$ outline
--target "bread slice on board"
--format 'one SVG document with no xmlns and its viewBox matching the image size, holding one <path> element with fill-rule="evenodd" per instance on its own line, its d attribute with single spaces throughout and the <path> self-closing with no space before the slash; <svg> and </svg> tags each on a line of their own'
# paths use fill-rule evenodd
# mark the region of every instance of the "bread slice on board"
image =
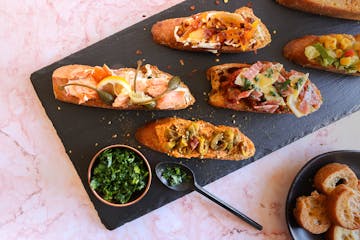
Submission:
<svg viewBox="0 0 360 240">
<path fill-rule="evenodd" d="M 257 16 L 255 16 L 252 9 L 247 7 L 241 7 L 233 13 L 222 11 L 211 11 L 203 12 L 187 17 L 167 19 L 154 24 L 151 31 L 155 42 L 175 49 L 191 51 L 209 51 L 214 53 L 221 52 L 233 53 L 238 52 L 254 51 L 264 47 L 271 42 L 271 35 L 266 27 Z"/>
<path fill-rule="evenodd" d="M 134 68 L 109 69 L 105 64 L 103 67 L 74 64 L 75 65 L 68 65 L 57 68 L 53 73 L 52 77 L 53 91 L 55 98 L 61 101 L 80 105 L 121 110 L 142 109 L 167 110 L 172 110 L 183 109 L 193 104 L 195 100 L 187 86 L 178 77 L 176 83 L 172 85 L 172 90 L 168 88 L 171 81 L 174 77 L 170 74 L 160 70 L 155 66 L 148 64 L 141 67 L 137 74 Z M 113 98 L 110 102 L 105 102 L 98 93 L 93 89 L 75 84 L 82 84 L 100 90 L 104 93 Z M 135 82 L 135 75 L 137 77 Z"/>
<path fill-rule="evenodd" d="M 348 19 L 353 20 L 360 20 L 360 0 L 275 0 L 280 4 L 290 8 L 312 13 L 317 14 L 338 18 Z"/>
<path fill-rule="evenodd" d="M 327 196 L 320 194 L 316 191 L 312 191 L 311 196 L 302 196 L 297 198 L 296 203 L 296 207 L 293 212 L 295 218 L 300 226 L 306 230 L 314 234 L 319 234 L 323 233 L 327 231 L 331 225 L 331 222 L 327 215 L 326 206 L 326 202 Z"/>
<path fill-rule="evenodd" d="M 319 169 L 315 175 L 314 180 L 315 188 L 319 191 L 327 195 L 331 193 L 335 189 L 338 184 L 343 184 L 351 188 L 356 189 L 358 184 L 358 180 L 356 175 L 350 168 L 350 167 L 344 164 L 336 163 L 331 163 L 326 165 Z"/>
<path fill-rule="evenodd" d="M 332 72 L 356 76 L 360 76 L 360 34 L 356 35 L 344 34 L 328 34 L 326 35 L 308 35 L 292 40 L 285 45 L 283 49 L 283 55 L 291 61 L 304 67 L 308 67 Z"/>
<path fill-rule="evenodd" d="M 360 194 L 358 191 L 341 184 L 334 189 L 328 197 L 327 205 L 328 213 L 329 217 L 333 223 L 342 227 L 348 229 L 352 230 L 360 228 Z"/>
<path fill-rule="evenodd" d="M 206 158 L 228 160 L 241 160 L 249 158 L 253 156 L 255 152 L 255 147 L 252 141 L 242 133 L 238 128 L 222 125 L 216 126 L 208 122 L 197 120 L 193 121 L 179 118 L 172 117 L 170 118 L 165 118 L 150 122 L 137 130 L 135 137 L 140 143 L 152 149 L 169 155 L 178 158 Z"/>
</svg>

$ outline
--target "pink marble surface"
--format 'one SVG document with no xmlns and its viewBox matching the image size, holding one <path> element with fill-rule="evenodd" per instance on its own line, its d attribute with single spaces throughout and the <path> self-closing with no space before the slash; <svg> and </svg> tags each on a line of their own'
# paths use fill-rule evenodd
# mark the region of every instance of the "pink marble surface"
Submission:
<svg viewBox="0 0 360 240">
<path fill-rule="evenodd" d="M 171 6 L 181 0 L 96 1 L 65 0 L 59 1 L 16 1 L 4 0 L 0 8 L 0 41 L 1 45 L 0 74 L 2 76 L 0 92 L 0 213 L 0 239 L 278 239 L 290 239 L 284 216 L 285 199 L 291 182 L 298 170 L 312 157 L 328 151 L 340 149 L 360 149 L 360 127 L 360 111 L 279 150 L 207 186 L 208 190 L 219 196 L 264 225 L 264 230 L 259 232 L 246 225 L 240 220 L 196 193 L 192 193 L 144 216 L 126 224 L 113 231 L 106 230 L 101 223 L 94 208 L 87 195 L 51 123 L 47 117 L 30 83 L 29 76 L 34 71 L 64 57 L 132 24 Z"/>
</svg>

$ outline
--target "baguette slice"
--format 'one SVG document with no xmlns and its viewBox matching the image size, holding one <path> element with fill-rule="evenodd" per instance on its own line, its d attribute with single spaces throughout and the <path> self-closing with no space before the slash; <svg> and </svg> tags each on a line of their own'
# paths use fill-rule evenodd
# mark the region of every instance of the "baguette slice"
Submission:
<svg viewBox="0 0 360 240">
<path fill-rule="evenodd" d="M 360 76 L 360 61 L 358 60 L 360 55 L 360 34 L 355 36 L 347 34 L 330 34 L 326 35 L 309 35 L 293 40 L 286 44 L 283 50 L 283 55 L 291 61 L 304 67 L 308 67 L 338 73 L 357 76 Z M 315 44 L 320 46 L 331 55 L 334 60 L 333 64 L 324 64 L 323 56 L 318 51 L 313 48 Z M 308 48 L 308 57 L 304 54 Z M 348 55 L 354 55 L 351 57 Z"/>
<path fill-rule="evenodd" d="M 306 230 L 314 234 L 319 234 L 323 233 L 327 231 L 331 225 L 331 222 L 327 215 L 326 208 L 326 202 L 327 198 L 324 194 L 320 194 L 316 191 L 312 191 L 311 196 L 302 196 L 297 198 L 296 203 L 296 207 L 293 212 L 295 218 L 300 226 Z"/>
<path fill-rule="evenodd" d="M 353 189 L 356 189 L 358 184 L 358 180 L 356 175 L 347 165 L 338 163 L 330 163 L 319 169 L 315 175 L 314 180 L 314 184 L 316 189 L 324 194 L 329 195 L 336 187 L 340 183 L 345 185 Z"/>
<path fill-rule="evenodd" d="M 280 4 L 290 8 L 312 13 L 317 14 L 338 18 L 348 19 L 353 20 L 360 20 L 360 2 L 357 0 L 275 0 Z"/>
<path fill-rule="evenodd" d="M 360 229 L 355 230 L 351 230 L 343 228 L 339 226 L 334 225 L 330 227 L 330 228 L 326 234 L 326 239 L 329 240 L 360 240 Z"/>
<path fill-rule="evenodd" d="M 273 113 L 292 113 L 299 117 L 305 116 L 319 109 L 322 103 L 322 97 L 319 90 L 309 79 L 307 74 L 294 71 L 286 72 L 281 63 L 269 62 L 257 62 L 253 64 L 231 63 L 214 66 L 207 70 L 207 77 L 211 82 L 212 89 L 209 95 L 209 103 L 216 107 L 227 108 L 239 111 L 243 111 Z"/>
<path fill-rule="evenodd" d="M 180 81 L 176 88 L 166 92 L 169 83 L 173 76 L 167 73 L 161 71 L 155 66 L 147 64 L 141 68 L 137 75 L 136 88 L 136 94 L 134 91 L 134 81 L 136 69 L 131 68 L 110 69 L 105 65 L 102 67 L 95 67 L 84 65 L 71 65 L 63 66 L 55 70 L 52 75 L 53 91 L 55 98 L 61 101 L 76 104 L 94 107 L 117 109 L 145 109 L 168 110 L 183 109 L 193 104 L 195 100 L 189 89 L 184 83 Z M 114 101 L 108 104 L 102 100 L 97 92 L 91 89 L 84 87 L 72 85 L 64 87 L 65 84 L 83 84 L 106 92 L 114 97 Z"/>
<path fill-rule="evenodd" d="M 216 126 L 210 123 L 200 120 L 194 121 L 173 117 L 160 119 L 149 123 L 138 129 L 135 135 L 136 139 L 142 144 L 156 151 L 162 152 L 177 158 L 206 158 L 228 160 L 241 160 L 249 158 L 253 156 L 255 152 L 255 148 L 253 142 L 236 128 L 222 125 Z"/>
<path fill-rule="evenodd" d="M 187 17 L 167 19 L 154 24 L 151 31 L 155 42 L 175 49 L 193 51 L 227 52 L 227 53 L 253 51 L 264 47 L 271 42 L 271 36 L 268 30 L 258 17 L 255 16 L 251 8 L 245 7 L 241 7 L 232 13 L 221 11 L 211 11 L 203 12 Z"/>
<path fill-rule="evenodd" d="M 328 197 L 327 206 L 329 217 L 333 223 L 342 227 L 348 229 L 352 230 L 360 228 L 360 193 L 357 191 L 342 184 L 334 189 Z"/>
</svg>

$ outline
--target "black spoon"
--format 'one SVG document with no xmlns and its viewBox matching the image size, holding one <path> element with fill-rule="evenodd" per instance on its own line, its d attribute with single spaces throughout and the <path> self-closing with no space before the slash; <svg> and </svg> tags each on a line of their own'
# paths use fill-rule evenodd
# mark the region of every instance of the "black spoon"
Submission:
<svg viewBox="0 0 360 240">
<path fill-rule="evenodd" d="M 178 191 L 195 190 L 201 194 L 234 214 L 258 230 L 262 230 L 262 226 L 250 218 L 233 207 L 224 202 L 208 192 L 197 183 L 194 174 L 191 169 L 184 165 L 179 163 L 167 162 L 161 162 L 156 165 L 155 170 L 157 176 L 164 185 L 173 190 Z M 180 183 L 176 185 L 171 185 L 163 176 L 164 170 L 170 168 L 180 168 L 188 176 L 185 180 Z"/>
</svg>

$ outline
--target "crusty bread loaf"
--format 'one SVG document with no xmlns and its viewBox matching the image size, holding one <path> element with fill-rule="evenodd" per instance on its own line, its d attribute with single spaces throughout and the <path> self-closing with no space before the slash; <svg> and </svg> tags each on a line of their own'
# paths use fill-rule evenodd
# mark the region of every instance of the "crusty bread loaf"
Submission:
<svg viewBox="0 0 360 240">
<path fill-rule="evenodd" d="M 357 187 L 358 181 L 356 174 L 350 169 L 347 165 L 338 163 L 331 163 L 326 165 L 319 170 L 317 172 L 314 178 L 314 183 L 317 190 L 325 194 L 330 194 L 335 188 L 340 183 L 354 189 Z"/>
<path fill-rule="evenodd" d="M 342 184 L 341 184 L 335 188 L 328 197 L 327 206 L 328 211 L 328 215 L 331 220 L 334 224 L 338 225 L 344 228 L 352 230 L 360 228 L 360 194 L 358 191 L 348 187 Z"/>
<path fill-rule="evenodd" d="M 167 19 L 156 23 L 153 25 L 151 31 L 155 42 L 175 49 L 192 51 L 228 52 L 227 53 L 250 51 L 254 51 L 264 47 L 271 42 L 271 36 L 268 30 L 258 17 L 255 16 L 252 9 L 247 7 L 241 7 L 233 13 L 218 11 L 211 11 L 203 12 L 187 17 Z M 205 19 L 202 21 L 208 21 L 214 17 L 215 15 L 224 20 L 222 24 L 227 23 L 229 26 L 234 27 L 235 31 L 239 30 L 244 24 L 237 25 L 238 22 L 245 22 L 250 21 L 249 26 L 256 22 L 255 31 L 251 32 L 242 33 L 242 35 L 235 34 L 232 36 L 242 37 L 242 39 L 246 45 L 237 46 L 231 45 L 235 43 L 230 39 L 225 39 L 219 42 L 207 42 L 207 37 L 220 29 L 224 30 L 222 26 L 208 29 L 204 34 L 197 33 L 195 39 L 182 40 L 175 33 L 178 28 L 184 25 L 194 27 L 200 24 L 192 24 L 192 21 L 196 21 L 200 19 Z M 247 38 L 250 33 L 252 38 L 243 40 L 246 36 Z M 193 29 L 185 30 L 185 32 L 193 32 L 194 28 Z M 195 42 L 201 42 L 201 45 L 195 45 Z M 231 36 L 230 32 L 228 35 Z"/>
<path fill-rule="evenodd" d="M 355 20 L 360 20 L 360 0 L 275 0 L 280 4 L 285 6 L 291 8 L 316 14 L 324 15 L 333 17 L 340 18 Z"/>
<path fill-rule="evenodd" d="M 327 215 L 326 206 L 326 196 L 317 192 L 318 191 L 313 191 L 310 196 L 302 196 L 297 198 L 296 203 L 296 207 L 293 212 L 296 219 L 299 225 L 308 231 L 314 234 L 320 234 L 325 232 L 330 228 L 331 223 Z"/>
<path fill-rule="evenodd" d="M 341 226 L 332 225 L 326 234 L 326 239 L 329 240 L 360 240 L 360 229 L 355 230 L 351 230 L 340 227 Z"/>
<path fill-rule="evenodd" d="M 179 118 L 165 118 L 150 122 L 137 130 L 135 137 L 139 142 L 156 151 L 162 152 L 177 158 L 206 158 L 228 160 L 241 160 L 249 158 L 253 156 L 255 152 L 255 148 L 253 142 L 247 137 L 237 128 L 223 125 L 216 126 L 208 122 L 200 120 L 193 121 Z"/>
</svg>

